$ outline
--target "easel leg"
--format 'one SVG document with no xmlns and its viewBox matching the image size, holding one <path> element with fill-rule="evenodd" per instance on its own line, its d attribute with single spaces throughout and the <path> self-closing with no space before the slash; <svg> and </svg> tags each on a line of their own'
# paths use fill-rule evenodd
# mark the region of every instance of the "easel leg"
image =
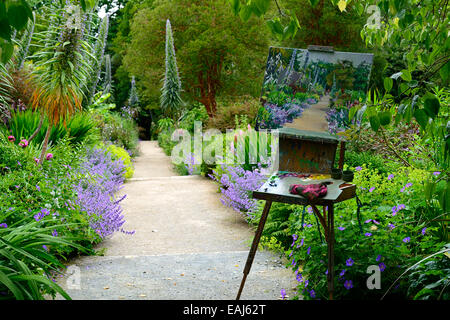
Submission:
<svg viewBox="0 0 450 320">
<path fill-rule="evenodd" d="M 333 301 L 334 285 L 334 245 L 335 241 L 334 230 L 334 210 L 333 203 L 327 207 L 328 211 L 328 237 L 327 241 L 328 249 L 328 273 L 327 277 L 328 283 L 329 299 Z"/>
<path fill-rule="evenodd" d="M 250 271 L 258 246 L 262 232 L 264 228 L 267 217 L 271 207 L 272 202 L 267 200 L 262 213 L 258 227 L 249 253 L 243 273 L 244 273 L 239 290 L 237 295 L 236 300 L 239 300 L 248 274 Z"/>
</svg>

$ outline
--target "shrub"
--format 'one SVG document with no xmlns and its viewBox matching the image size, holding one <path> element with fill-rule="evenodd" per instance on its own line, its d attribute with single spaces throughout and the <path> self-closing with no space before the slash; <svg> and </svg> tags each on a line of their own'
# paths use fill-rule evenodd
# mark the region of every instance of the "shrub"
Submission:
<svg viewBox="0 0 450 320">
<path fill-rule="evenodd" d="M 81 112 L 76 114 L 65 123 L 62 121 L 52 129 L 49 140 L 53 146 L 55 145 L 64 138 L 68 138 L 71 144 L 79 144 L 83 142 L 87 143 L 91 145 L 99 141 L 100 137 L 97 128 L 97 124 L 88 113 Z M 30 110 L 19 112 L 12 112 L 11 117 L 8 123 L 8 131 L 4 127 L 2 128 L 5 133 L 13 135 L 18 143 L 20 138 L 28 139 L 38 127 L 41 115 L 37 112 L 33 112 Z M 48 126 L 48 122 L 46 118 L 40 130 L 32 142 L 34 144 L 39 145 L 43 142 Z"/>
<path fill-rule="evenodd" d="M 364 205 L 361 210 L 361 229 L 355 214 L 357 209 L 356 201 L 346 201 L 335 205 L 335 286 L 334 299 L 379 299 L 386 290 L 368 290 L 366 283 L 368 277 L 367 268 L 371 265 L 379 265 L 381 273 L 381 288 L 387 289 L 407 267 L 412 265 L 425 256 L 441 249 L 446 240 L 441 235 L 442 222 L 435 221 L 437 216 L 431 214 L 423 199 L 424 187 L 423 180 L 429 173 L 415 169 L 404 169 L 387 175 L 380 175 L 376 171 L 367 169 L 364 165 L 356 169 L 354 183 L 359 187 L 358 195 Z M 265 232 L 266 237 L 274 236 L 283 244 L 298 283 L 298 296 L 303 295 L 304 299 L 328 298 L 327 283 L 327 247 L 323 236 L 318 233 L 318 223 L 310 208 L 302 223 L 300 214 L 292 214 L 298 210 L 298 206 L 282 205 L 278 207 L 286 214 L 278 213 L 280 223 L 284 223 L 283 233 L 278 226 L 271 234 Z M 413 298 L 408 280 L 404 277 L 386 298 Z M 288 241 L 285 234 L 291 234 L 292 238 Z M 288 219 L 290 227 L 286 227 Z"/>
<path fill-rule="evenodd" d="M 107 112 L 103 115 L 97 115 L 97 117 L 100 121 L 100 125 L 101 135 L 104 142 L 110 142 L 116 145 L 125 149 L 130 152 L 132 156 L 138 155 L 138 146 L 139 136 L 137 126 L 135 122 L 130 118 L 122 118 L 119 114 L 111 112 Z"/>
<path fill-rule="evenodd" d="M 256 210 L 258 205 L 256 200 L 251 198 L 251 193 L 262 185 L 267 177 L 260 173 L 259 168 L 252 171 L 246 170 L 239 166 L 227 165 L 219 165 L 210 177 L 220 184 L 220 190 L 222 194 L 221 201 L 224 205 L 231 208 L 240 213 L 245 213 L 247 218 L 252 218 L 254 213 Z"/>
<path fill-rule="evenodd" d="M 58 273 L 59 268 L 64 267 L 53 254 L 49 252 L 53 247 L 64 246 L 69 246 L 81 251 L 86 251 L 83 247 L 74 243 L 74 239 L 58 236 L 56 230 L 60 231 L 68 226 L 64 224 L 42 227 L 40 222 L 34 221 L 29 221 L 19 225 L 7 226 L 4 222 L 0 229 L 0 300 L 12 299 L 23 300 L 44 300 L 44 294 L 50 294 L 54 296 L 56 292 L 60 293 L 65 299 L 70 299 L 67 293 L 54 282 L 51 275 L 53 273 Z"/>
<path fill-rule="evenodd" d="M 110 152 L 98 148 L 88 150 L 87 155 L 79 171 L 86 178 L 80 180 L 74 187 L 77 192 L 77 198 L 75 203 L 79 206 L 80 210 L 86 214 L 89 220 L 90 227 L 102 238 L 106 237 L 117 231 L 129 234 L 135 233 L 126 231 L 121 227 L 125 222 L 120 205 L 120 203 L 126 196 L 126 195 L 116 200 L 115 193 L 120 190 L 123 180 L 123 176 L 124 166 L 121 160 L 114 160 Z"/>
<path fill-rule="evenodd" d="M 232 129 L 236 128 L 236 117 L 243 127 L 247 127 L 247 124 L 255 125 L 256 117 L 260 103 L 258 99 L 248 97 L 244 99 L 246 100 L 235 102 L 223 102 L 218 105 L 216 113 L 214 117 L 209 119 L 207 126 L 209 128 L 215 128 L 221 130 L 223 133 L 227 129 Z"/>
</svg>

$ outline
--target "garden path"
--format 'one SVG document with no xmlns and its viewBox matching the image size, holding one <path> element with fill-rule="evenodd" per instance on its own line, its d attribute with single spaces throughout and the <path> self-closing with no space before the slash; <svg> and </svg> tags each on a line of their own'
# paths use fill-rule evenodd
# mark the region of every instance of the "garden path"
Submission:
<svg viewBox="0 0 450 320">
<path fill-rule="evenodd" d="M 330 95 L 326 95 L 321 97 L 320 101 L 316 104 L 312 105 L 302 113 L 301 117 L 294 119 L 292 123 L 287 123 L 283 126 L 298 129 L 303 130 L 319 132 L 328 132 L 328 122 L 326 119 L 326 112 L 329 108 L 330 100 Z"/>
<path fill-rule="evenodd" d="M 134 235 L 117 233 L 100 244 L 96 249 L 105 249 L 104 256 L 79 257 L 70 261 L 67 265 L 74 265 L 80 268 L 80 288 L 72 289 L 67 286 L 77 279 L 72 276 L 58 279 L 58 283 L 68 292 L 73 299 L 148 299 L 152 300 L 165 299 L 207 300 L 212 299 L 235 299 L 238 290 L 249 248 L 254 233 L 239 214 L 221 204 L 217 186 L 210 180 L 200 176 L 178 176 L 172 169 L 171 161 L 158 146 L 156 141 L 140 141 L 141 154 L 135 160 L 135 175 L 124 186 L 120 193 L 128 196 L 122 203 L 126 222 L 123 229 L 136 231 Z M 293 273 L 285 268 L 279 257 L 267 251 L 259 251 L 256 256 L 241 299 L 278 299 L 282 288 L 290 295 L 295 284 Z"/>
</svg>

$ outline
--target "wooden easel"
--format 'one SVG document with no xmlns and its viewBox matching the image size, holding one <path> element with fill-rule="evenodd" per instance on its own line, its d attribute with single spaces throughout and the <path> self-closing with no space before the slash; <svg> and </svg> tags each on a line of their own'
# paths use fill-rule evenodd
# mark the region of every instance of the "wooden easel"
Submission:
<svg viewBox="0 0 450 320">
<path fill-rule="evenodd" d="M 289 185 L 293 182 L 288 179 L 278 180 L 275 187 L 272 181 L 268 181 L 259 189 L 253 192 L 253 198 L 266 201 L 248 256 L 243 272 L 243 276 L 236 299 L 239 300 L 252 265 L 272 203 L 276 202 L 311 206 L 323 229 L 327 245 L 328 267 L 327 280 L 328 284 L 329 298 L 333 300 L 334 288 L 334 248 L 335 244 L 334 225 L 334 204 L 354 198 L 356 194 L 356 186 L 350 183 L 346 183 L 342 180 L 325 179 L 334 183 L 334 193 L 312 201 L 298 195 L 289 194 Z M 280 134 L 279 170 L 306 173 L 330 173 L 334 162 L 338 141 L 340 145 L 340 150 L 338 168 L 343 169 L 345 150 L 345 142 L 325 133 L 304 132 L 294 129 L 287 129 Z M 321 46 L 308 46 L 308 50 L 334 53 L 333 47 Z M 308 166 L 308 161 L 318 166 Z M 323 206 L 323 213 L 316 207 Z M 298 159 L 306 160 L 299 165 Z M 326 164 L 331 162 L 331 166 Z"/>
</svg>

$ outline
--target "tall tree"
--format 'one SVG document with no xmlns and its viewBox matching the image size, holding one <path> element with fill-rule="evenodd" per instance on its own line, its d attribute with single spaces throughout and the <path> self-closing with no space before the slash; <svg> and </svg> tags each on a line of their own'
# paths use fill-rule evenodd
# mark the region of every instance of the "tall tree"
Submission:
<svg viewBox="0 0 450 320">
<path fill-rule="evenodd" d="M 163 86 L 161 90 L 161 107 L 166 115 L 166 116 L 170 116 L 175 119 L 179 116 L 180 106 L 182 105 L 181 94 L 181 83 L 178 71 L 173 37 L 170 20 L 167 20 L 166 25 L 165 61 L 165 73 Z"/>
<path fill-rule="evenodd" d="M 299 22 L 300 27 L 295 36 L 291 39 L 286 39 L 285 44 L 295 47 L 305 48 L 309 45 L 323 45 L 332 46 L 338 50 L 361 51 L 365 49 L 364 43 L 360 36 L 360 32 L 367 19 L 364 15 L 360 15 L 353 9 L 351 2 L 344 13 L 329 0 L 321 0 L 313 7 L 309 0 L 284 0 L 283 3 L 286 8 L 291 8 L 295 14 Z"/>
<path fill-rule="evenodd" d="M 151 6 L 144 5 L 138 9 L 131 22 L 131 40 L 124 57 L 124 65 L 128 72 L 137 76 L 143 89 L 141 97 L 151 104 L 159 104 L 160 91 L 159 80 L 164 71 L 165 27 L 166 20 L 170 19 L 177 51 L 177 60 L 183 83 L 183 100 L 194 100 L 204 104 L 210 116 L 214 115 L 217 104 L 217 97 L 222 94 L 233 95 L 251 94 L 257 96 L 261 86 L 268 45 L 268 31 L 264 26 L 264 22 L 253 18 L 245 23 L 235 19 L 225 0 L 202 1 L 198 0 L 155 0 Z"/>
</svg>

